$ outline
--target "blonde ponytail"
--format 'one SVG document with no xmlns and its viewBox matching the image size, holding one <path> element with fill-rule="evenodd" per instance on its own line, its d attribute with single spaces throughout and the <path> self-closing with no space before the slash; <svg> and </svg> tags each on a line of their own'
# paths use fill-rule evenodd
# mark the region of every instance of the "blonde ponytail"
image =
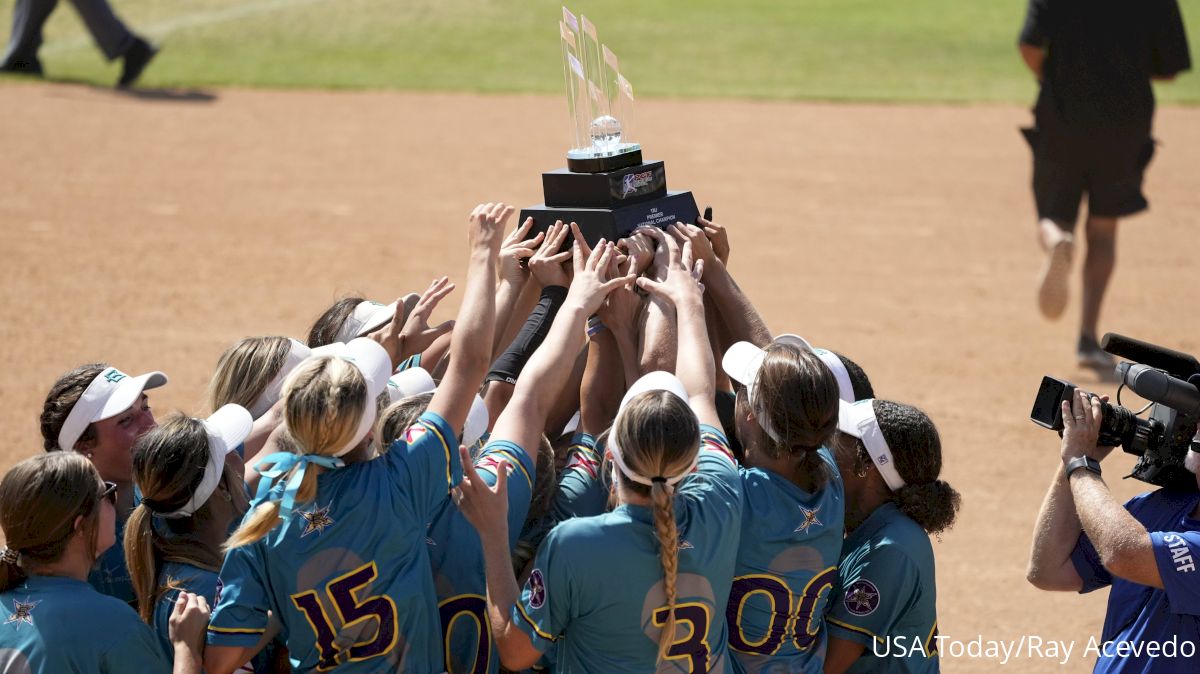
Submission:
<svg viewBox="0 0 1200 674">
<path fill-rule="evenodd" d="M 147 506 L 143 502 L 133 510 L 126 524 L 123 545 L 127 565 L 137 601 L 137 610 L 140 617 L 148 624 L 152 624 L 154 609 L 161 593 L 157 580 L 160 569 L 160 557 L 155 548 L 152 521 L 152 514 Z"/>
<path fill-rule="evenodd" d="M 678 570 L 678 533 L 673 508 L 673 488 L 667 485 L 664 480 L 656 479 L 650 490 L 653 509 L 655 531 L 659 546 L 660 559 L 664 574 L 663 587 L 666 600 L 667 617 L 663 625 L 659 640 L 658 662 L 665 658 L 670 647 L 674 641 L 676 624 L 675 611 L 677 592 L 676 586 Z"/>
</svg>

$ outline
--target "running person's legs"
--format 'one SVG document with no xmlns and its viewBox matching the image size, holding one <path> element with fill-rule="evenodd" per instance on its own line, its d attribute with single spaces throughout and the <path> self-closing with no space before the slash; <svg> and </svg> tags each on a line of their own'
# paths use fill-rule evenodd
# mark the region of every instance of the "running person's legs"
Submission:
<svg viewBox="0 0 1200 674">
<path fill-rule="evenodd" d="M 1077 347 L 1078 365 L 1096 368 L 1111 368 L 1114 363 L 1113 357 L 1098 346 L 1098 320 L 1103 299 L 1115 264 L 1117 218 L 1089 215 L 1086 225 L 1087 247 L 1083 268 L 1082 304 L 1079 341 Z"/>
</svg>

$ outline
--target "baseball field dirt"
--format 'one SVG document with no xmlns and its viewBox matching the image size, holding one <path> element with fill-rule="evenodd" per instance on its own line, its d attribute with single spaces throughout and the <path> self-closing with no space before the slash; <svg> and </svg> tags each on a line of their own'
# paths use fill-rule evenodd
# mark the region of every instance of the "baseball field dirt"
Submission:
<svg viewBox="0 0 1200 674">
<path fill-rule="evenodd" d="M 49 384 L 75 364 L 105 360 L 131 373 L 161 368 L 172 381 L 151 396 L 156 414 L 202 413 L 203 390 L 221 351 L 242 336 L 280 334 L 303 338 L 312 320 L 336 297 L 356 290 L 383 302 L 425 287 L 436 274 L 463 279 L 466 215 L 478 201 L 540 202 L 540 172 L 562 166 L 567 120 L 557 97 L 217 90 L 126 95 L 75 85 L 14 84 L 0 89 L 0 250 L 4 250 L 0 403 L 0 468 L 41 451 L 37 420 Z M 1042 321 L 1034 306 L 1034 280 L 1042 258 L 1035 243 L 1028 152 L 1017 130 L 1030 114 L 1013 106 L 938 107 L 650 100 L 639 108 L 638 135 L 648 158 L 665 160 L 670 187 L 691 189 L 732 232 L 731 270 L 777 332 L 795 332 L 860 362 L 880 396 L 922 406 L 943 435 L 946 479 L 964 494 L 959 523 L 936 544 L 940 633 L 959 647 L 1025 638 L 1022 652 L 1003 665 L 998 657 L 943 654 L 947 672 L 1088 672 L 1094 656 L 1081 653 L 1102 623 L 1105 592 L 1086 597 L 1038 592 L 1023 580 L 1033 516 L 1057 463 L 1058 438 L 1027 421 L 1039 378 L 1048 372 L 1108 394 L 1116 389 L 1073 365 L 1078 301 L 1058 324 Z M 1118 267 L 1102 319 L 1102 328 L 1200 354 L 1200 312 L 1196 312 L 1200 109 L 1164 108 L 1155 131 L 1162 142 L 1147 179 L 1152 210 L 1121 225 Z M 1133 462 L 1126 454 L 1108 460 L 1109 483 L 1125 497 L 1146 489 L 1118 478 Z M 1072 642 L 1071 657 L 1039 657 L 1029 638 Z M 450 317 L 458 302 L 453 294 L 435 318 Z"/>
</svg>

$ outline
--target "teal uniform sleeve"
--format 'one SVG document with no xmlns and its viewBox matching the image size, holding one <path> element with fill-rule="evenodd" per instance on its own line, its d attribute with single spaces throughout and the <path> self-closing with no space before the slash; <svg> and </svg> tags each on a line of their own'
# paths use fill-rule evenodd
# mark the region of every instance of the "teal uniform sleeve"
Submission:
<svg viewBox="0 0 1200 674">
<path fill-rule="evenodd" d="M 172 669 L 171 660 L 164 655 L 150 627 L 137 619 L 123 639 L 116 641 L 107 651 L 102 654 L 99 671 L 115 674 L 129 672 L 152 674 L 169 674 Z"/>
<path fill-rule="evenodd" d="M 884 545 L 875 548 L 866 556 L 854 563 L 843 565 L 839 570 L 841 593 L 832 600 L 827 622 L 831 634 L 840 638 L 859 643 L 869 648 L 875 639 L 882 644 L 918 590 L 919 574 L 916 565 L 897 545 Z"/>
<path fill-rule="evenodd" d="M 218 578 L 215 603 L 207 632 L 207 644 L 220 646 L 253 647 L 259 642 L 268 625 L 268 614 L 271 604 L 269 591 L 263 572 L 260 542 L 230 550 L 227 554 Z"/>
<path fill-rule="evenodd" d="M 569 619 L 571 588 L 571 574 L 560 557 L 558 529 L 551 531 L 542 544 L 535 559 L 533 568 L 512 611 L 512 622 L 530 638 L 534 648 L 544 654 L 565 630 Z"/>
<path fill-rule="evenodd" d="M 507 486 L 508 504 L 509 545 L 512 550 L 516 545 L 529 510 L 533 487 L 536 479 L 534 461 L 522 447 L 510 441 L 493 439 L 489 441 L 475 462 L 475 466 L 486 483 L 493 486 L 497 479 L 497 469 L 500 461 L 508 461 L 509 467 Z"/>
<path fill-rule="evenodd" d="M 561 521 L 574 517 L 584 517 L 602 514 L 607 510 L 608 500 L 608 487 L 604 479 L 603 471 L 602 452 L 597 448 L 596 439 L 586 433 L 576 433 L 572 439 L 568 454 L 567 465 L 559 479 L 552 508 L 555 521 Z"/>
<path fill-rule="evenodd" d="M 447 497 L 450 489 L 462 480 L 462 469 L 459 456 L 457 436 L 443 418 L 433 412 L 425 412 L 418 419 L 416 423 L 407 429 L 401 438 L 393 442 L 385 457 L 399 491 L 409 502 L 418 516 L 427 520 Z"/>
</svg>

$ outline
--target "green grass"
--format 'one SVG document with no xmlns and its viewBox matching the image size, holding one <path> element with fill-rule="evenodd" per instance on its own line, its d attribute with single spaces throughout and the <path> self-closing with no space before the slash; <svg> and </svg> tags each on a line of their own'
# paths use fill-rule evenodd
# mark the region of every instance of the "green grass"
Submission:
<svg viewBox="0 0 1200 674">
<path fill-rule="evenodd" d="M 725 97 L 893 101 L 1031 101 L 1036 88 L 1016 53 L 1015 38 L 1024 14 L 1025 0 L 589 0 L 572 5 L 599 25 L 601 38 L 618 54 L 639 96 Z M 135 29 L 144 30 L 167 47 L 143 77 L 145 86 L 197 86 L 216 85 L 554 93 L 562 90 L 557 29 L 560 1 L 536 0 L 115 0 L 116 9 Z M 106 84 L 115 79 L 120 64 L 104 64 L 68 3 L 63 2 L 50 20 L 42 59 L 52 77 Z M 1200 74 L 1158 89 L 1164 102 L 1200 103 Z M 1200 0 L 1180 0 L 1194 48 L 1200 48 Z M 12 0 L 0 0 L 0 16 L 11 16 Z"/>
</svg>

